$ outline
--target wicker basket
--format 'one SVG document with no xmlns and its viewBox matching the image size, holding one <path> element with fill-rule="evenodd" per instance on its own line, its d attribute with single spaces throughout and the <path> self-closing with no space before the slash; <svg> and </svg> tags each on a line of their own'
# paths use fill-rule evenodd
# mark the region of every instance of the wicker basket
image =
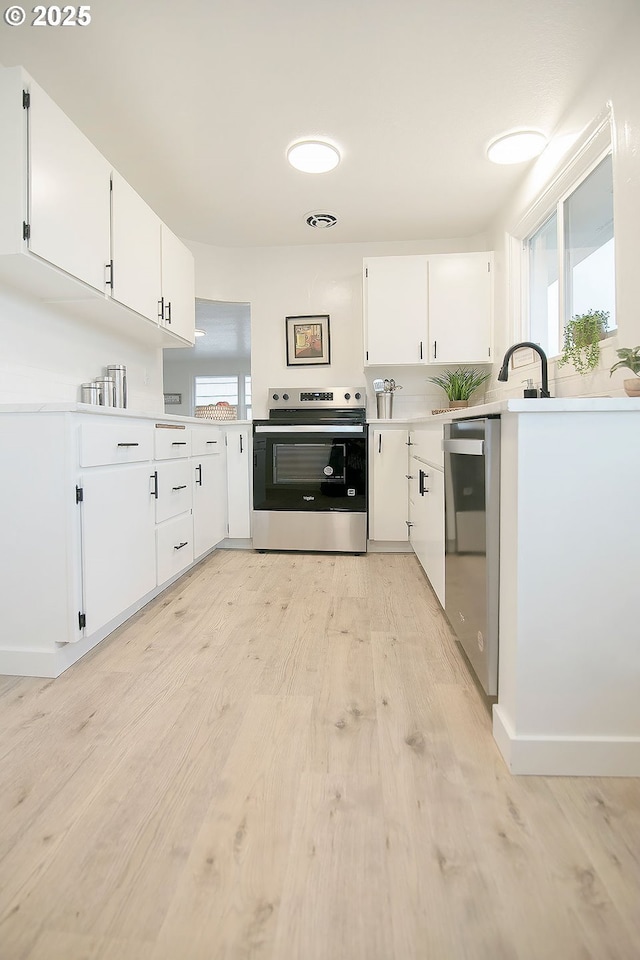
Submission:
<svg viewBox="0 0 640 960">
<path fill-rule="evenodd" d="M 237 419 L 237 406 L 224 403 L 195 406 L 195 418 L 201 418 L 222 421 L 229 421 Z"/>
</svg>

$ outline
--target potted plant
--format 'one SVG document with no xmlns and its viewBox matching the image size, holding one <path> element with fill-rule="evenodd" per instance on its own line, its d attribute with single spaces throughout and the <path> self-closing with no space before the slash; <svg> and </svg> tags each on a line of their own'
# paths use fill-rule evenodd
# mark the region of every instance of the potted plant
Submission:
<svg viewBox="0 0 640 960">
<path fill-rule="evenodd" d="M 576 315 L 567 323 L 564 329 L 564 336 L 563 351 L 558 363 L 558 368 L 570 362 L 579 374 L 585 374 L 595 369 L 599 361 L 600 350 L 599 343 L 605 334 L 608 326 L 609 311 L 591 310 L 586 313 Z"/>
<path fill-rule="evenodd" d="M 640 345 L 633 348 L 621 348 L 616 351 L 619 360 L 611 367 L 610 376 L 617 370 L 625 367 L 634 373 L 635 377 L 623 380 L 623 384 L 626 394 L 631 397 L 636 397 L 640 396 Z"/>
<path fill-rule="evenodd" d="M 433 382 L 444 390 L 449 400 L 449 408 L 466 407 L 473 392 L 490 378 L 491 373 L 482 373 L 474 368 L 465 368 L 459 367 L 455 370 L 447 370 L 441 375 L 427 378 L 429 382 Z"/>
</svg>

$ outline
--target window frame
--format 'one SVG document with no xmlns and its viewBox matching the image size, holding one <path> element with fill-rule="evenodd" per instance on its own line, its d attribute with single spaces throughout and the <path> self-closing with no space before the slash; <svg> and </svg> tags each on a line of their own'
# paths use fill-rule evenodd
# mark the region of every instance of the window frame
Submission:
<svg viewBox="0 0 640 960">
<path fill-rule="evenodd" d="M 192 385 L 192 406 L 195 411 L 197 396 L 197 380 L 213 380 L 218 379 L 231 380 L 235 380 L 236 384 L 238 400 L 237 407 L 238 420 L 247 420 L 253 418 L 247 416 L 247 406 L 246 401 L 247 393 L 246 389 L 247 379 L 251 382 L 251 373 L 241 372 L 240 373 L 210 374 L 197 374 L 193 376 Z"/>
<path fill-rule="evenodd" d="M 585 129 L 573 144 L 570 155 L 543 189 L 538 194 L 526 211 L 507 233 L 512 291 L 510 305 L 513 319 L 512 328 L 513 342 L 530 340 L 530 299 L 529 240 L 555 213 L 558 242 L 558 286 L 559 342 L 562 346 L 566 307 L 565 288 L 565 266 L 564 203 L 580 186 L 606 157 L 613 154 L 613 119 L 609 104 Z M 618 328 L 607 332 L 607 336 L 613 336 Z M 550 355 L 550 359 L 558 357 L 559 353 Z M 614 207 L 615 203 L 615 187 L 614 183 Z M 524 361 L 524 355 L 518 359 Z"/>
</svg>

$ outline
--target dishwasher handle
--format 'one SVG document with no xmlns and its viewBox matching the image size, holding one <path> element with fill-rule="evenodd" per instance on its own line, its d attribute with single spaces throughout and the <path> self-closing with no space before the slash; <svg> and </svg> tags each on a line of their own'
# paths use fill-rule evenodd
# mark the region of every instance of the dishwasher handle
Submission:
<svg viewBox="0 0 640 960">
<path fill-rule="evenodd" d="M 471 455 L 478 456 L 484 456 L 485 441 L 481 439 L 444 439 L 443 446 L 444 451 L 450 453 Z"/>
</svg>

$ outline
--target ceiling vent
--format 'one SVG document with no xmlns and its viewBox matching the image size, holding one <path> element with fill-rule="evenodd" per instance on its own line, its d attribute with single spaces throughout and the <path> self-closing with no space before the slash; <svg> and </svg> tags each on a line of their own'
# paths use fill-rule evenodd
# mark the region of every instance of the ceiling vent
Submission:
<svg viewBox="0 0 640 960">
<path fill-rule="evenodd" d="M 334 214 L 326 212 L 315 212 L 306 216 L 306 223 L 313 228 L 325 229 L 334 226 L 337 222 L 337 218 Z"/>
</svg>

